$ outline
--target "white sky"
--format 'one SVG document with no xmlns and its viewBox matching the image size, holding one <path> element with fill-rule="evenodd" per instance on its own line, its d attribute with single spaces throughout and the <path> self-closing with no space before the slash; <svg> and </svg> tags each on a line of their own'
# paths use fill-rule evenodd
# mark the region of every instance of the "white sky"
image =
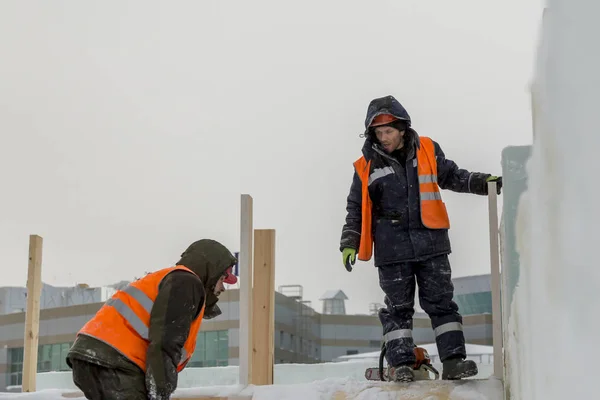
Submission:
<svg viewBox="0 0 600 400">
<path fill-rule="evenodd" d="M 338 247 L 354 160 L 360 156 L 365 109 L 372 98 L 392 94 L 406 107 L 418 132 L 439 142 L 448 157 L 467 170 L 501 174 L 500 156 L 503 147 L 531 143 L 530 82 L 543 2 L 515 0 L 490 2 L 469 0 L 391 1 L 263 1 L 83 2 L 1 1 L 0 7 L 0 286 L 26 285 L 28 234 L 44 236 L 42 280 L 55 286 L 85 282 L 93 286 L 109 284 L 171 265 L 190 242 L 206 237 L 221 241 L 233 251 L 238 251 L 240 193 L 253 195 L 255 228 L 277 229 L 276 285 L 301 284 L 317 311 L 322 307 L 317 298 L 328 289 L 343 289 L 349 297 L 348 312 L 367 313 L 369 303 L 383 301 L 373 263 L 358 263 L 352 273 L 345 272 Z M 451 216 L 454 277 L 489 272 L 489 241 L 486 197 L 443 192 Z"/>
</svg>

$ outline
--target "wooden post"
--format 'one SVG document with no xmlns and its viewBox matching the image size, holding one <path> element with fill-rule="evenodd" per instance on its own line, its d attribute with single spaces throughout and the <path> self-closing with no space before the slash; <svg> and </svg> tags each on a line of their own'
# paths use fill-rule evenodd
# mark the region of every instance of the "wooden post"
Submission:
<svg viewBox="0 0 600 400">
<path fill-rule="evenodd" d="M 275 230 L 271 229 L 255 230 L 254 269 L 253 306 L 253 351 L 252 384 L 257 385 L 273 385 L 274 354 L 274 301 L 275 279 Z"/>
<path fill-rule="evenodd" d="M 239 384 L 244 385 L 251 384 L 253 355 L 252 350 L 252 311 L 252 295 L 253 269 L 252 265 L 253 249 L 253 200 L 251 196 L 246 194 L 241 194 L 241 221 L 239 262 L 240 272 L 239 313 L 240 317 L 239 321 Z"/>
<path fill-rule="evenodd" d="M 499 379 L 503 380 L 503 354 L 502 350 L 503 346 L 501 306 L 501 297 L 500 290 L 501 286 L 500 275 L 499 242 L 497 199 L 497 186 L 496 182 L 488 182 L 488 197 L 489 219 L 490 250 L 491 272 L 492 311 L 493 325 L 493 343 L 494 365 L 494 376 Z"/>
<path fill-rule="evenodd" d="M 30 235 L 27 286 L 27 298 L 26 315 L 24 335 L 24 354 L 22 376 L 22 392 L 32 392 L 36 391 L 36 380 L 38 356 L 39 321 L 41 289 L 42 289 L 41 274 L 42 251 L 43 239 L 37 235 Z"/>
</svg>

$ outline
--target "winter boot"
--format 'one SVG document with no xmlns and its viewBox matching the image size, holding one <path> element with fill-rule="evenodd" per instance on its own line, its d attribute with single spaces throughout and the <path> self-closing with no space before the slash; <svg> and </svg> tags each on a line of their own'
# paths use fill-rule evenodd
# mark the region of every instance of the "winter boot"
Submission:
<svg viewBox="0 0 600 400">
<path fill-rule="evenodd" d="M 470 360 L 465 360 L 460 357 L 457 357 L 448 359 L 443 362 L 443 367 L 442 380 L 455 380 L 473 376 L 478 374 L 478 370 L 477 366 L 474 361 Z"/>
<path fill-rule="evenodd" d="M 393 368 L 392 373 L 389 380 L 396 382 L 411 382 L 415 380 L 415 377 L 412 365 L 401 365 Z"/>
</svg>

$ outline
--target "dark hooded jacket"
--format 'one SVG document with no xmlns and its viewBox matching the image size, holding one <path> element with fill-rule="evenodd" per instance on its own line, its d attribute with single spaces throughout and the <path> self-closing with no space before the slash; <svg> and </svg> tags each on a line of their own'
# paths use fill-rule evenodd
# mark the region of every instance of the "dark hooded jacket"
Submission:
<svg viewBox="0 0 600 400">
<path fill-rule="evenodd" d="M 177 366 L 180 360 L 183 346 L 186 340 L 192 323 L 202 309 L 202 305 L 207 302 L 203 319 L 212 319 L 222 313 L 217 305 L 218 297 L 213 293 L 217 281 L 236 260 L 229 250 L 214 240 L 203 239 L 191 244 L 176 264 L 186 266 L 197 275 L 179 269 L 170 273 L 162 280 L 150 315 L 149 344 L 147 355 L 146 386 L 152 388 L 150 399 L 168 399 L 177 386 Z M 110 346 L 91 337 L 80 334 L 67 355 L 67 363 L 71 366 L 70 359 L 76 359 L 117 370 L 126 371 L 130 374 L 135 373 L 144 374 L 141 369 Z"/>
<path fill-rule="evenodd" d="M 376 180 L 369 187 L 369 193 L 373 203 L 372 227 L 373 231 L 375 266 L 426 259 L 433 256 L 452 252 L 447 229 L 430 229 L 425 227 L 421 221 L 419 187 L 416 163 L 416 153 L 420 145 L 418 133 L 411 127 L 411 119 L 404 107 L 391 95 L 382 98 L 374 99 L 369 105 L 365 122 L 365 141 L 361 152 L 367 161 L 371 161 L 371 173 L 375 168 L 392 167 L 394 174 L 390 174 Z M 487 185 L 486 180 L 490 175 L 460 169 L 454 161 L 447 159 L 439 144 L 434 141 L 439 187 L 457 192 L 487 195 Z M 340 248 L 352 248 L 358 250 L 360 241 L 362 185 L 358 175 L 355 170 L 347 202 L 347 214 L 341 237 Z M 400 124 L 405 126 L 404 147 L 388 155 L 381 147 L 369 126 L 378 114 L 390 114 L 401 120 Z"/>
</svg>

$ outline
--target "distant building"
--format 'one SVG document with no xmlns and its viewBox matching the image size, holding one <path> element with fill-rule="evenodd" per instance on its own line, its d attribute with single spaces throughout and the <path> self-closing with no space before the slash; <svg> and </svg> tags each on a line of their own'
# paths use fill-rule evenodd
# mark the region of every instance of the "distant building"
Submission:
<svg viewBox="0 0 600 400">
<path fill-rule="evenodd" d="M 381 305 L 375 303 L 370 306 L 369 315 L 347 315 L 344 303 L 348 298 L 341 289 L 328 291 L 321 296 L 322 313 L 315 311 L 310 302 L 303 298 L 303 288 L 299 285 L 279 286 L 275 294 L 275 363 L 314 363 L 331 361 L 341 356 L 378 351 L 381 346 L 382 332 L 377 312 Z M 55 287 L 44 284 L 42 290 L 38 358 L 38 372 L 69 370 L 64 358 L 78 331 L 116 290 L 125 286 L 127 281 L 108 287 L 92 288 L 82 284 L 72 287 Z M 222 294 L 219 304 L 223 314 L 216 318 L 204 321 L 197 342 L 197 347 L 189 366 L 199 367 L 239 365 L 239 289 L 230 289 Z M 26 288 L 0 287 L 0 391 L 7 390 L 8 385 L 18 387 L 22 382 L 23 341 L 26 301 Z M 492 345 L 491 295 L 489 291 L 489 275 L 455 279 L 456 299 L 464 316 L 463 321 L 465 336 L 468 343 Z M 413 335 L 417 344 L 431 343 L 435 341 L 428 316 L 421 312 L 416 312 L 413 323 Z"/>
<path fill-rule="evenodd" d="M 75 305 L 103 302 L 112 296 L 117 290 L 113 287 L 101 287 L 91 288 L 87 284 L 83 283 L 72 287 L 57 287 L 46 284 L 43 284 L 41 293 L 40 304 L 41 309 L 64 307 Z M 0 315 L 25 312 L 26 308 L 27 290 L 23 287 L 0 287 Z"/>
<path fill-rule="evenodd" d="M 476 275 L 457 278 L 453 279 L 454 289 L 454 301 L 458 304 L 460 312 L 464 315 L 487 314 L 492 314 L 491 278 L 489 274 L 483 275 Z"/>
<path fill-rule="evenodd" d="M 345 300 L 348 300 L 348 298 L 343 291 L 339 290 L 330 290 L 323 294 L 319 300 L 323 301 L 322 314 L 335 315 L 346 315 L 345 304 Z"/>
</svg>

